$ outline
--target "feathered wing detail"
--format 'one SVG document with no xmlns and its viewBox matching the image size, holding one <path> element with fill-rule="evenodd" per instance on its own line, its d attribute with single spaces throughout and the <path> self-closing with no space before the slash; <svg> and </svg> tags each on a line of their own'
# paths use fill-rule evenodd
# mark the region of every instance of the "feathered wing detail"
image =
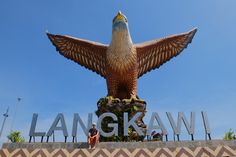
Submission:
<svg viewBox="0 0 236 157">
<path fill-rule="evenodd" d="M 168 61 L 172 58 L 176 56 L 181 53 L 184 48 L 186 48 L 189 43 L 191 43 L 193 37 L 197 30 L 196 28 L 188 32 L 171 36 L 164 38 L 134 45 L 136 46 L 137 53 L 138 69 L 138 77 L 140 77 L 144 74 L 154 69 L 158 68 L 164 63 Z"/>
<path fill-rule="evenodd" d="M 56 48 L 60 53 L 62 55 L 67 58 L 72 60 L 81 65 L 95 72 L 105 78 L 106 76 L 106 72 L 105 68 L 106 64 L 106 55 L 107 45 L 102 44 L 95 42 L 80 39 L 71 37 L 70 36 L 56 35 L 51 34 L 47 33 L 48 37 Z"/>
</svg>

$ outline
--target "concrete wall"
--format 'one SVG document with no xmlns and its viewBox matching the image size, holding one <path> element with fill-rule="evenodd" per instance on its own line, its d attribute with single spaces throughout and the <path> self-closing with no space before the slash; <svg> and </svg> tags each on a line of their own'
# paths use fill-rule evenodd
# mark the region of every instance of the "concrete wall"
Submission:
<svg viewBox="0 0 236 157">
<path fill-rule="evenodd" d="M 19 144 L 5 143 L 0 151 L 0 157 L 10 157 L 8 156 L 17 157 L 35 157 L 39 156 L 44 157 L 59 157 L 57 156 L 66 157 L 141 157 L 139 156 L 148 157 L 186 157 L 223 157 L 236 156 L 236 141 L 231 141 L 216 140 L 212 141 L 192 141 L 170 142 L 107 142 L 101 143 L 97 145 L 96 149 L 87 149 L 87 143 L 24 143 Z"/>
</svg>

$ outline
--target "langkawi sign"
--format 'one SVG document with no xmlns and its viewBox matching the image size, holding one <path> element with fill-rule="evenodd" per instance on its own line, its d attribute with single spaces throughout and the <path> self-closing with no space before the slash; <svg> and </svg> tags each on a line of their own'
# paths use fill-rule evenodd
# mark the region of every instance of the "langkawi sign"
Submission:
<svg viewBox="0 0 236 157">
<path fill-rule="evenodd" d="M 37 132 L 36 129 L 38 114 L 34 113 L 32 120 L 29 134 L 30 138 L 35 137 L 34 138 L 38 136 L 42 137 L 47 136 L 47 143 L 50 136 L 51 137 L 56 130 L 62 131 L 65 138 L 65 143 L 68 136 L 69 136 L 68 131 L 65 120 L 64 115 L 61 113 L 58 114 L 47 132 Z M 195 112 L 191 112 L 190 121 L 188 121 L 184 113 L 180 112 L 178 113 L 177 124 L 175 121 L 171 113 L 166 111 L 166 114 L 173 131 L 174 137 L 177 136 L 178 140 L 181 133 L 181 127 L 182 121 L 188 133 L 192 138 L 193 141 L 194 139 L 193 137 L 195 132 Z M 117 116 L 113 113 L 107 112 L 98 117 L 97 126 L 102 136 L 107 137 L 114 136 L 112 135 L 118 136 L 118 123 L 115 122 L 118 120 Z M 92 125 L 92 121 L 93 113 L 88 113 L 87 128 L 77 112 L 75 113 L 73 119 L 73 123 L 71 136 L 73 137 L 73 142 L 77 136 L 77 132 L 78 124 L 80 125 L 85 135 L 88 136 L 88 131 Z M 145 135 L 151 135 L 151 132 L 155 129 L 159 129 L 162 131 L 163 135 L 167 137 L 168 132 L 159 115 L 157 112 L 153 112 L 150 120 L 148 124 L 147 131 Z M 142 113 L 138 111 L 129 121 L 128 113 L 124 112 L 123 117 L 124 120 L 123 124 L 124 131 L 123 129 L 124 136 L 128 136 L 128 128 L 132 126 L 140 136 L 144 136 L 144 133 L 141 128 L 137 126 L 135 122 Z M 209 139 L 211 139 L 210 134 L 211 132 L 206 112 L 201 112 L 205 132 L 206 138 L 208 134 Z M 107 117 L 111 117 L 114 122 L 110 123 L 107 126 L 113 129 L 111 132 L 104 132 L 101 126 L 102 120 Z"/>
</svg>

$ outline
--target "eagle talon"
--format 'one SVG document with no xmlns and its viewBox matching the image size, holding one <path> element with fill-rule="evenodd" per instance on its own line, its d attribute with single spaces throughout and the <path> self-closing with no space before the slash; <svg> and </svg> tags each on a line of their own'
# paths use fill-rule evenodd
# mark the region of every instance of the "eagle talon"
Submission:
<svg viewBox="0 0 236 157">
<path fill-rule="evenodd" d="M 141 99 L 135 99 L 135 102 L 143 103 L 147 103 L 143 100 Z"/>
<path fill-rule="evenodd" d="M 129 98 L 131 99 L 122 99 L 122 102 L 127 104 L 128 103 L 140 102 L 141 103 L 146 101 L 140 99 L 133 95 Z"/>
<path fill-rule="evenodd" d="M 132 100 L 130 101 L 142 103 L 147 103 L 143 100 L 138 98 L 140 97 L 137 96 L 131 96 L 131 98 Z"/>
<path fill-rule="evenodd" d="M 120 99 L 119 98 L 115 98 L 112 96 L 107 96 L 106 99 L 111 102 L 114 103 L 119 103 L 120 101 Z"/>
<path fill-rule="evenodd" d="M 120 99 L 118 98 L 116 98 L 111 101 L 114 103 L 119 103 L 120 101 Z"/>
<path fill-rule="evenodd" d="M 122 103 L 123 103 L 127 104 L 132 102 L 132 98 L 128 99 L 122 99 Z"/>
</svg>

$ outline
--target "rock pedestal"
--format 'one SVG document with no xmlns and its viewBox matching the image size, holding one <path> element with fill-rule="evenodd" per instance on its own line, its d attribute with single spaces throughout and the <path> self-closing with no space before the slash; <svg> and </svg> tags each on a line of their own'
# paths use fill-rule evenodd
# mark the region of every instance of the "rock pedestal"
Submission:
<svg viewBox="0 0 236 157">
<path fill-rule="evenodd" d="M 97 109 L 96 114 L 98 117 L 102 114 L 106 112 L 110 112 L 115 114 L 117 116 L 118 120 L 118 136 L 106 137 L 101 136 L 100 140 L 104 142 L 107 141 L 142 141 L 144 137 L 145 136 L 138 136 L 138 135 L 134 129 L 135 128 L 130 127 L 128 131 L 128 137 L 124 136 L 123 133 L 123 114 L 124 112 L 128 113 L 129 120 L 138 112 L 139 112 L 143 113 L 141 115 L 135 122 L 142 130 L 145 134 L 146 128 L 146 126 L 143 121 L 143 117 L 145 116 L 146 110 L 146 102 L 142 100 L 136 99 L 126 99 L 120 100 L 117 98 L 113 99 L 115 98 L 105 97 L 107 98 L 101 98 L 97 103 L 98 111 Z M 104 132 L 111 132 L 112 130 L 113 129 L 108 127 L 108 123 L 113 123 L 113 122 L 112 118 L 108 117 L 102 121 L 102 122 L 101 126 Z"/>
</svg>

